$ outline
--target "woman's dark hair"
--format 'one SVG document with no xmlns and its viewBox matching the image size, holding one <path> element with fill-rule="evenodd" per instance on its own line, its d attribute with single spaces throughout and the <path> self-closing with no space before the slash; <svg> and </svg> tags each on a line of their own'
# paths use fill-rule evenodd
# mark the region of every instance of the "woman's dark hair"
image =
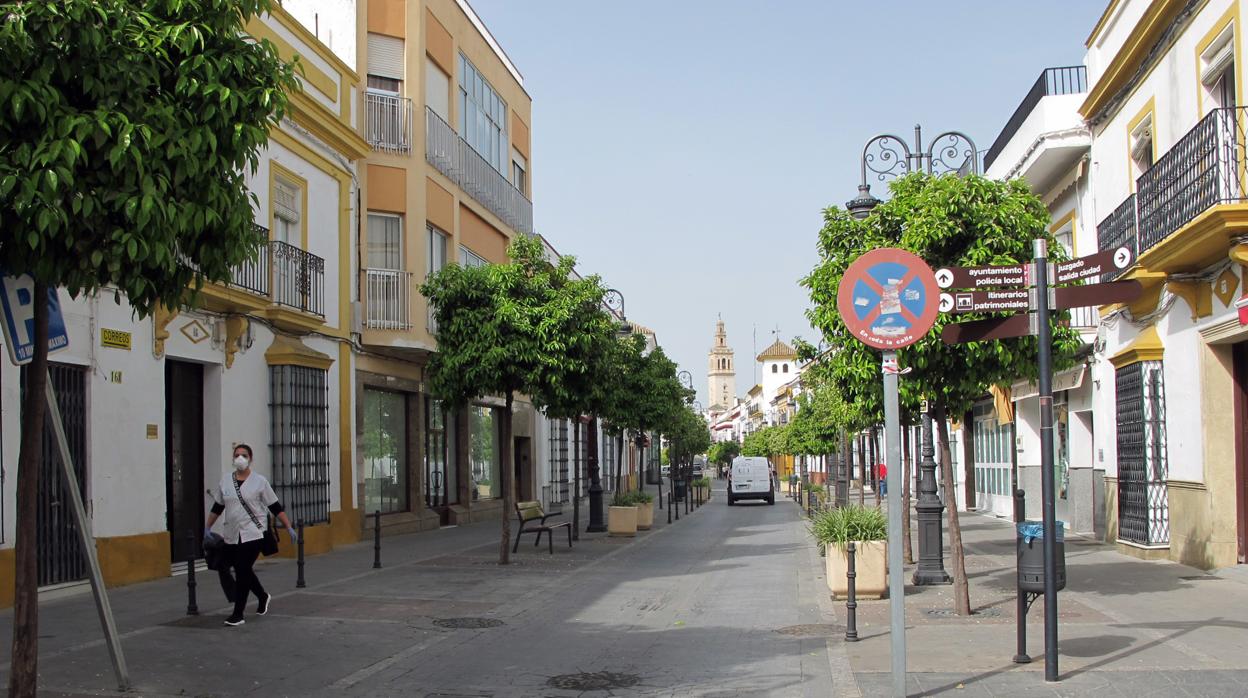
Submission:
<svg viewBox="0 0 1248 698">
<path fill-rule="evenodd" d="M 251 447 L 244 443 L 240 443 L 235 446 L 233 450 L 236 451 L 239 449 L 243 449 L 247 452 L 248 460 L 254 460 L 254 455 Z"/>
</svg>

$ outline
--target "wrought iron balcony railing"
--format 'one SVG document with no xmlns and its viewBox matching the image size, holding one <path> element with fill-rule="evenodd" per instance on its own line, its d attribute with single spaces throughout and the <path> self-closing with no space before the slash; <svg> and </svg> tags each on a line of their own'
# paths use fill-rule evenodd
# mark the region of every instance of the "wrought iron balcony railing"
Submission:
<svg viewBox="0 0 1248 698">
<path fill-rule="evenodd" d="M 1139 253 L 1142 254 L 1208 209 L 1218 204 L 1245 200 L 1245 148 L 1248 107 L 1230 107 L 1214 109 L 1181 138 L 1150 168 L 1138 178 L 1136 184 L 1139 226 Z"/>
<path fill-rule="evenodd" d="M 1132 250 L 1133 254 L 1138 254 L 1137 233 L 1137 226 L 1136 195 L 1132 194 L 1109 215 L 1097 225 L 1098 246 L 1099 250 L 1111 250 L 1125 246 Z M 1102 281 L 1112 281 L 1121 274 L 1117 271 L 1111 271 L 1102 275 Z"/>
<path fill-rule="evenodd" d="M 1095 307 L 1077 307 L 1069 310 L 1070 316 L 1070 327 L 1077 329 L 1096 329 L 1099 325 L 1099 310 Z"/>
<path fill-rule="evenodd" d="M 324 259 L 292 245 L 279 241 L 271 241 L 270 246 L 270 254 L 272 261 L 272 280 L 273 290 L 272 299 L 275 303 L 323 317 L 325 289 L 324 274 Z"/>
<path fill-rule="evenodd" d="M 266 243 L 259 248 L 256 258 L 242 263 L 232 270 L 230 285 L 246 290 L 261 296 L 269 297 L 270 287 L 269 258 L 269 247 Z M 269 230 L 261 226 L 254 225 L 255 233 L 258 239 L 265 240 L 269 239 Z"/>
<path fill-rule="evenodd" d="M 391 153 L 408 153 L 412 152 L 413 132 L 413 103 L 411 99 L 394 95 L 372 92 L 365 92 L 365 110 L 366 140 L 375 150 Z"/>
<path fill-rule="evenodd" d="M 994 162 L 1006 145 L 1014 136 L 1043 97 L 1087 93 L 1087 83 L 1086 68 L 1082 66 L 1048 68 L 1044 70 L 1012 115 L 1006 125 L 985 154 L 984 163 L 985 170 Z"/>
<path fill-rule="evenodd" d="M 453 128 L 432 110 L 426 107 L 426 158 L 429 163 L 502 220 L 508 226 L 521 233 L 532 233 L 532 203 L 510 181 L 456 133 Z"/>
<path fill-rule="evenodd" d="M 404 271 L 380 269 L 366 269 L 366 324 L 369 328 L 389 330 L 405 330 L 411 327 L 410 305 L 412 273 Z"/>
</svg>

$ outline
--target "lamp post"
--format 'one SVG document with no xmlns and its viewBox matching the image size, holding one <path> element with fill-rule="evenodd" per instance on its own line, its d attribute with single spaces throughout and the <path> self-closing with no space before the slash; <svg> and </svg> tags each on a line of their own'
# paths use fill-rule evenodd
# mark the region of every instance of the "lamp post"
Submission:
<svg viewBox="0 0 1248 698">
<path fill-rule="evenodd" d="M 881 182 L 916 172 L 924 172 L 928 174 L 969 173 L 980 174 L 979 159 L 974 142 L 964 133 L 949 130 L 937 136 L 927 149 L 923 148 L 921 127 L 916 125 L 914 131 L 914 146 L 912 150 L 902 138 L 889 134 L 876 135 L 865 144 L 861 161 L 861 179 L 856 197 L 845 204 L 846 211 L 857 220 L 864 220 L 881 201 L 870 193 L 869 174 Z M 948 584 L 951 580 L 943 566 L 942 517 L 944 506 L 937 493 L 931 416 L 924 410 L 922 421 L 922 455 L 915 507 L 918 521 L 919 563 L 913 579 L 915 585 Z"/>
<path fill-rule="evenodd" d="M 603 495 L 599 459 L 598 436 L 598 416 L 592 416 L 587 427 L 586 444 L 588 453 L 587 466 L 590 483 L 588 489 L 589 521 L 586 532 L 604 532 L 608 530 L 604 518 Z M 614 289 L 609 289 L 604 293 L 603 304 L 619 321 L 616 334 L 618 339 L 623 339 L 632 334 L 632 326 L 625 319 L 623 294 Z"/>
</svg>

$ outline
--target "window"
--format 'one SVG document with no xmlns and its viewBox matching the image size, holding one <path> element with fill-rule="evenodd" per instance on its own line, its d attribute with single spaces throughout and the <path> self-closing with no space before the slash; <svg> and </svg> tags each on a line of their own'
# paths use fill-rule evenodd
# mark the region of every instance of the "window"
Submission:
<svg viewBox="0 0 1248 698">
<path fill-rule="evenodd" d="M 1236 106 L 1235 68 L 1234 63 L 1234 25 L 1229 25 L 1200 54 L 1200 78 L 1204 91 L 1204 102 L 1206 111 L 1216 108 Z"/>
<path fill-rule="evenodd" d="M 363 395 L 364 429 L 362 443 L 365 491 L 364 496 L 365 511 L 388 513 L 408 510 L 408 442 L 406 397 L 404 393 L 365 388 Z"/>
<path fill-rule="evenodd" d="M 478 267 L 487 265 L 488 261 L 478 255 L 462 245 L 459 247 L 460 265 L 467 267 Z"/>
<path fill-rule="evenodd" d="M 518 151 L 512 148 L 512 183 L 521 194 L 527 194 L 527 159 L 522 156 Z"/>
<path fill-rule="evenodd" d="M 782 365 L 782 372 L 787 374 L 789 371 L 789 367 L 787 363 L 786 363 Z"/>
<path fill-rule="evenodd" d="M 1117 444 L 1119 539 L 1146 545 L 1169 543 L 1168 478 L 1168 464 L 1163 369 L 1162 361 L 1145 361 L 1118 368 L 1115 373 Z"/>
<path fill-rule="evenodd" d="M 503 497 L 500 475 L 500 467 L 499 434 L 497 412 L 494 408 L 482 406 L 469 407 L 470 473 L 472 480 L 471 498 L 475 499 L 495 499 Z"/>
<path fill-rule="evenodd" d="M 445 122 L 449 122 L 450 81 L 449 77 L 432 59 L 426 56 L 426 74 L 425 89 L 426 105 Z"/>
<path fill-rule="evenodd" d="M 367 90 L 395 95 L 399 94 L 404 76 L 404 58 L 405 48 L 403 39 L 369 32 L 367 38 L 368 57 L 367 74 Z"/>
<path fill-rule="evenodd" d="M 548 420 L 550 431 L 550 486 L 552 490 L 548 498 L 548 504 L 555 503 L 563 503 L 569 501 L 569 449 L 568 420 Z"/>
<path fill-rule="evenodd" d="M 425 406 L 426 441 L 425 446 L 425 493 L 427 506 L 432 507 L 446 506 L 459 503 L 458 492 L 457 470 L 454 466 L 448 467 L 449 458 L 454 440 L 454 420 L 449 418 L 441 402 L 426 395 Z"/>
<path fill-rule="evenodd" d="M 771 368 L 772 369 L 772 373 L 774 374 L 778 373 L 778 365 L 773 364 Z"/>
<path fill-rule="evenodd" d="M 427 224 L 427 262 L 428 268 L 427 275 L 432 275 L 440 271 L 446 266 L 447 258 L 448 236 L 431 224 Z M 434 307 L 429 303 L 428 308 L 427 328 L 431 332 L 436 332 L 437 327 Z"/>
<path fill-rule="evenodd" d="M 508 151 L 507 119 L 507 105 L 465 56 L 461 53 L 459 57 L 459 134 L 472 148 L 501 173 L 506 173 L 506 155 Z"/>
<path fill-rule="evenodd" d="M 1130 133 L 1130 149 L 1131 159 L 1135 169 L 1133 175 L 1137 177 L 1152 167 L 1154 160 L 1154 139 L 1153 116 L 1150 112 L 1136 125 L 1132 129 Z"/>
<path fill-rule="evenodd" d="M 328 522 L 330 495 L 328 371 L 300 366 L 282 365 L 270 367 L 270 385 L 271 448 L 273 484 L 292 521 L 301 520 L 307 525 Z"/>
<path fill-rule="evenodd" d="M 402 218 L 396 215 L 374 213 L 370 212 L 367 216 L 368 228 L 367 259 L 368 267 L 374 269 L 403 270 L 403 259 Z"/>
<path fill-rule="evenodd" d="M 273 239 L 299 247 L 302 243 L 302 235 L 300 226 L 301 218 L 301 204 L 302 194 L 300 186 L 284 178 L 278 177 L 274 179 L 272 209 Z"/>
</svg>

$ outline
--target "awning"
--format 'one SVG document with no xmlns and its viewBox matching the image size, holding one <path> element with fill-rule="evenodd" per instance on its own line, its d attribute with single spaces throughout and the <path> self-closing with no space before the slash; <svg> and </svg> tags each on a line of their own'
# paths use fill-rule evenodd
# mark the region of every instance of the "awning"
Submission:
<svg viewBox="0 0 1248 698">
<path fill-rule="evenodd" d="M 1087 369 L 1087 365 L 1081 364 L 1077 366 L 1058 373 L 1053 376 L 1052 389 L 1054 393 L 1080 388 Z M 1012 387 L 1012 397 L 1015 402 L 1025 399 L 1038 396 L 1038 387 L 1035 383 L 1017 382 Z"/>
</svg>

